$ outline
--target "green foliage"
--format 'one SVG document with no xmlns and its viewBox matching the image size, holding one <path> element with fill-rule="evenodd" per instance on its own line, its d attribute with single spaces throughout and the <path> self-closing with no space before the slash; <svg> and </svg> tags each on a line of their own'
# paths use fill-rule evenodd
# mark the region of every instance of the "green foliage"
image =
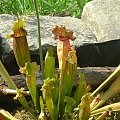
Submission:
<svg viewBox="0 0 120 120">
<path fill-rule="evenodd" d="M 20 15 L 21 14 L 31 13 L 34 9 L 32 0 L 1 0 L 0 3 L 0 14 L 4 13 L 8 14 L 6 13 L 10 14 L 14 14 L 17 15 L 18 11 Z"/>
<path fill-rule="evenodd" d="M 49 78 L 53 78 L 55 73 L 55 58 L 53 57 L 54 53 L 53 54 L 53 49 L 50 47 L 47 52 L 45 58 L 44 72 L 44 79 L 47 79 L 49 76 Z"/>
<path fill-rule="evenodd" d="M 24 68 L 20 68 L 20 72 L 24 74 L 25 76 L 27 86 L 31 94 L 31 96 L 32 98 L 37 111 L 39 112 L 40 111 L 39 102 L 37 90 L 36 85 L 36 73 L 39 69 L 39 66 L 35 63 L 37 62 L 34 62 L 30 63 L 26 63 Z"/>
<path fill-rule="evenodd" d="M 87 89 L 87 84 L 85 80 L 85 75 L 81 73 L 79 77 L 78 83 L 74 96 L 75 101 L 76 99 L 76 105 L 78 105 L 80 103 L 82 96 L 86 94 L 88 92 Z"/>
<path fill-rule="evenodd" d="M 92 94 L 89 93 L 85 94 L 83 97 L 82 95 L 81 101 L 79 107 L 79 120 L 88 120 L 90 117 L 90 112 L 91 112 L 90 108 L 91 100 L 92 100 L 91 95 Z"/>
<path fill-rule="evenodd" d="M 23 94 L 23 88 L 19 89 L 16 86 L 4 67 L 1 61 L 0 62 L 0 74 L 3 78 L 4 80 L 8 82 L 8 86 L 13 89 L 16 89 L 17 93 L 15 98 L 19 100 L 26 110 L 28 110 L 36 119 L 38 116 L 38 120 L 91 120 L 95 119 L 98 120 L 102 120 L 109 116 L 112 111 L 120 111 L 120 102 L 105 106 L 103 106 L 105 102 L 106 102 L 111 98 L 120 93 L 120 86 L 119 88 L 120 80 L 120 64 L 117 68 L 93 93 L 90 93 L 90 86 L 86 83 L 84 74 L 80 74 L 80 76 L 77 87 L 75 91 L 72 91 L 76 77 L 77 69 L 77 58 L 75 50 L 71 47 L 70 42 L 71 39 L 74 38 L 73 33 L 64 27 L 62 25 L 61 27 L 57 26 L 54 30 L 54 34 L 58 40 L 57 49 L 57 53 L 59 61 L 59 62 L 63 63 L 59 67 L 59 75 L 55 71 L 55 60 L 53 50 L 52 48 L 49 48 L 47 53 L 46 54 L 44 65 L 44 81 L 43 85 L 41 89 L 42 93 L 43 94 L 39 97 L 36 85 L 36 73 L 39 69 L 39 67 L 35 62 L 31 62 L 29 58 L 28 61 L 22 61 L 22 59 L 25 59 L 25 55 L 30 56 L 30 55 L 29 51 L 27 53 L 25 49 L 29 50 L 27 43 L 26 34 L 24 34 L 24 37 L 20 36 L 19 33 L 24 33 L 25 31 L 23 28 L 23 21 L 20 25 L 19 22 L 23 20 L 18 19 L 17 25 L 15 24 L 13 31 L 18 34 L 16 34 L 14 34 L 14 41 L 15 39 L 17 44 L 21 44 L 20 40 L 21 41 L 26 41 L 26 47 L 22 48 L 23 47 L 13 47 L 17 52 L 14 52 L 16 59 L 18 62 L 20 68 L 20 72 L 24 75 L 28 89 L 29 89 L 34 105 L 36 109 L 35 110 L 30 108 Z M 3 120 L 6 119 L 10 120 L 15 119 L 9 113 L 5 111 L 0 109 L 0 116 Z M 107 90 L 101 95 L 100 94 L 95 97 L 110 81 L 111 85 L 109 89 Z M 21 54 L 15 49 L 19 48 L 17 49 L 23 49 L 23 53 L 22 51 Z M 52 6 L 44 1 L 49 7 L 53 7 Z M 21 60 L 22 62 L 22 66 L 20 66 Z M 82 4 L 84 5 L 87 0 Z M 37 7 L 37 4 L 34 6 Z M 37 18 L 38 20 L 39 22 L 39 18 Z M 22 28 L 21 30 L 21 26 L 22 24 Z M 56 1 L 53 2 L 56 3 Z M 37 27 L 40 28 L 40 26 Z M 47 1 L 50 2 L 52 1 Z M 41 53 L 40 56 L 42 55 Z M 40 110 L 41 107 L 41 112 Z"/>
<path fill-rule="evenodd" d="M 40 10 L 40 14 L 43 15 L 51 15 L 60 16 L 64 16 L 68 15 L 78 17 L 80 18 L 84 5 L 88 2 L 92 0 L 38 0 L 38 7 Z M 17 14 L 19 11 L 19 14 L 33 14 L 34 12 L 34 8 L 32 0 L 1 0 L 0 3 L 0 14 L 5 13 L 18 15 Z"/>
<path fill-rule="evenodd" d="M 42 90 L 43 98 L 45 102 L 47 108 L 50 116 L 52 117 L 49 117 L 53 120 L 57 120 L 58 118 L 58 114 L 57 103 L 58 93 L 59 81 L 58 80 L 54 78 L 53 79 L 47 78 L 49 79 L 45 79 L 44 82 L 44 83 L 41 90 Z"/>
<path fill-rule="evenodd" d="M 69 49 L 68 55 L 65 59 L 66 61 L 64 67 L 64 69 L 60 69 L 60 75 L 58 75 L 55 71 L 55 59 L 54 55 L 53 50 L 52 48 L 49 48 L 47 53 L 46 54 L 44 65 L 44 77 L 45 75 L 44 83 L 41 89 L 42 93 L 39 100 L 37 89 L 36 86 L 36 73 L 39 69 L 39 66 L 35 63 L 37 62 L 27 62 L 24 67 L 20 67 L 20 72 L 25 75 L 26 83 L 31 94 L 32 99 L 36 109 L 34 110 L 30 108 L 23 94 L 23 89 L 18 89 L 9 75 L 2 64 L 1 60 L 0 63 L 0 75 L 7 81 L 10 88 L 15 89 L 17 90 L 17 94 L 16 97 L 25 108 L 27 110 L 35 117 L 39 116 L 39 120 L 48 120 L 46 119 L 55 120 L 59 120 L 57 119 L 66 120 L 75 120 L 73 119 L 82 120 L 86 120 L 91 119 L 95 117 L 97 120 L 101 120 L 104 119 L 109 116 L 110 112 L 113 111 L 120 111 L 120 103 L 116 103 L 106 106 L 100 107 L 111 98 L 120 93 L 120 87 L 119 89 L 120 79 L 120 66 L 103 82 L 92 94 L 88 91 L 90 91 L 90 86 L 86 83 L 84 74 L 80 74 L 80 79 L 79 77 L 78 85 L 74 93 L 72 90 L 75 81 L 77 70 L 77 59 L 75 50 L 70 46 L 65 48 L 66 49 Z M 109 81 L 113 82 L 108 90 L 101 95 L 96 95 L 98 96 L 94 98 L 93 94 L 94 95 L 101 91 L 100 90 L 106 86 Z M 69 41 L 69 37 L 65 37 L 69 35 L 68 34 L 62 36 L 62 40 L 65 38 L 65 40 L 63 41 L 58 41 L 62 44 L 57 44 L 59 47 L 64 46 L 61 48 L 64 48 L 65 44 L 71 45 L 67 43 L 71 41 Z M 60 30 L 55 32 L 59 36 L 58 31 L 60 35 L 66 31 L 66 28 L 62 29 L 59 27 L 56 28 Z M 64 49 L 59 49 L 61 50 L 57 52 L 63 53 L 58 55 L 62 56 L 60 57 L 65 56 L 66 52 Z M 11 115 L 9 115 L 7 119 L 11 119 Z M 19 57 L 15 58 L 18 59 L 22 59 Z M 6 117 L 4 114 L 2 117 Z M 71 49 L 70 50 L 69 47 L 71 47 Z M 20 54 L 18 53 L 16 52 L 16 54 Z M 41 110 L 40 112 L 40 108 L 41 106 Z M 18 40 L 22 40 L 22 37 L 21 39 Z M 67 42 L 65 42 L 66 39 Z M 20 53 L 23 54 L 25 53 Z M 37 113 L 39 114 L 34 114 Z"/>
<path fill-rule="evenodd" d="M 31 115 L 32 113 L 33 117 L 36 117 L 33 111 L 29 106 L 22 92 L 23 90 L 17 88 L 17 87 L 9 74 L 2 63 L 0 59 L 0 74 L 3 79 L 8 83 L 8 87 L 12 89 L 17 90 L 17 94 L 15 98 L 17 98 L 22 105 L 23 105 L 25 109 L 29 111 L 30 113 Z"/>
<path fill-rule="evenodd" d="M 16 89 L 16 86 L 9 74 L 2 63 L 0 59 L 0 75 L 8 84 L 9 88 L 14 89 Z"/>
<path fill-rule="evenodd" d="M 0 109 L 0 120 L 19 120 L 15 118 L 14 118 L 9 112 L 2 109 Z"/>
<path fill-rule="evenodd" d="M 65 119 L 67 120 L 72 119 L 70 120 L 74 119 L 72 115 L 73 109 L 76 103 L 75 99 L 71 97 L 65 96 L 65 100 L 66 104 L 65 109 Z"/>
</svg>

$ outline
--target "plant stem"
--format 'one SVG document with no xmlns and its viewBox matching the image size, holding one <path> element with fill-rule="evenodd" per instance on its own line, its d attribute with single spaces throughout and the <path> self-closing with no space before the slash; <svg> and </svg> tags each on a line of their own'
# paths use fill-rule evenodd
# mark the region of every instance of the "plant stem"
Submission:
<svg viewBox="0 0 120 120">
<path fill-rule="evenodd" d="M 13 81 L 9 74 L 3 65 L 0 59 L 0 74 L 3 79 L 7 82 L 10 89 L 15 89 L 13 90 L 17 89 L 17 87 Z M 36 119 L 36 114 L 35 116 L 34 112 L 29 106 L 24 96 L 18 98 L 19 102 L 23 105 L 23 107 L 31 113 L 31 115 L 35 117 Z"/>
<path fill-rule="evenodd" d="M 120 76 L 120 64 L 113 73 L 100 85 L 92 94 L 92 96 L 93 96 L 105 87 L 109 82 L 117 80 L 115 79 L 119 77 L 117 76 Z"/>
<path fill-rule="evenodd" d="M 8 87 L 4 87 L 1 89 L 1 93 L 0 94 L 7 95 L 16 95 L 17 94 L 17 90 L 6 88 Z M 26 96 L 30 96 L 30 92 L 28 91 L 23 91 L 22 93 Z"/>
<path fill-rule="evenodd" d="M 43 65 L 43 55 L 42 51 L 41 40 L 40 27 L 40 20 L 39 22 L 40 18 L 39 20 L 39 15 L 37 7 L 37 0 L 33 0 L 35 9 L 36 10 L 37 22 L 38 30 L 38 34 L 39 48 L 40 60 L 41 70 L 43 77 L 44 80 L 44 71 L 43 68 L 44 70 Z"/>
<path fill-rule="evenodd" d="M 12 79 L 3 65 L 0 59 L 0 74 L 3 79 L 8 82 L 8 84 L 9 88 L 16 89 L 17 88 L 15 84 Z"/>
</svg>

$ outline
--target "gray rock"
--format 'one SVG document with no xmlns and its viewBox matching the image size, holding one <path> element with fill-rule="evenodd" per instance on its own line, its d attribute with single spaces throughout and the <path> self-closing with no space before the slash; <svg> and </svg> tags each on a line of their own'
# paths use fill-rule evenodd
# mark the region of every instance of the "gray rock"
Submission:
<svg viewBox="0 0 120 120">
<path fill-rule="evenodd" d="M 83 10 L 82 16 L 81 18 L 85 23 L 91 30 L 96 37 L 98 42 L 108 41 L 113 40 L 120 39 L 120 13 L 119 15 L 120 11 L 120 0 L 94 0 L 86 4 Z"/>
<path fill-rule="evenodd" d="M 41 16 L 40 19 L 41 28 L 41 32 L 42 46 L 50 46 L 50 45 L 54 47 L 56 46 L 56 42 L 51 36 L 51 29 L 57 25 L 62 25 L 71 30 L 75 33 L 76 39 L 73 43 L 74 46 L 78 47 L 84 44 L 89 43 L 96 43 L 96 38 L 85 24 L 79 19 L 71 17 L 55 17 L 45 16 Z M 16 18 L 16 17 L 11 15 L 1 14 L 0 17 L 0 26 L 1 24 L 0 30 L 1 36 L 4 38 L 2 42 L 6 44 L 2 47 L 4 48 L 3 61 L 8 62 L 8 63 L 14 59 L 12 45 L 12 39 L 8 40 L 5 39 L 5 36 L 11 32 L 11 27 L 13 23 L 13 22 Z M 38 51 L 39 46 L 37 36 L 37 24 L 36 17 L 34 16 L 24 16 L 28 19 L 27 20 L 25 28 L 26 29 L 28 33 L 27 38 L 28 38 L 28 42 L 31 53 L 31 55 L 37 55 L 39 54 Z M 42 48 L 46 50 L 46 47 L 44 47 Z"/>
<path fill-rule="evenodd" d="M 97 43 L 93 44 L 84 45 L 76 49 L 77 53 L 78 62 L 78 66 L 86 67 L 89 66 L 100 67 L 98 66 L 102 67 L 107 66 L 114 67 L 119 65 L 120 63 L 120 39 L 116 40 L 114 40 L 106 42 L 101 43 Z"/>
<path fill-rule="evenodd" d="M 44 57 L 46 53 L 49 46 L 51 46 L 54 48 L 56 60 L 56 67 L 58 67 L 57 57 L 56 52 L 56 42 L 51 36 L 51 29 L 57 25 L 62 25 L 71 30 L 75 33 L 76 39 L 72 44 L 75 46 L 77 56 L 78 60 L 78 66 L 83 67 L 94 66 L 92 67 L 101 66 L 116 66 L 119 64 L 120 58 L 120 40 L 115 40 L 107 42 L 100 43 L 97 41 L 95 36 L 82 20 L 76 18 L 70 17 L 57 17 L 44 16 L 40 17 L 41 28 L 42 44 L 43 51 L 43 55 Z M 10 74 L 19 74 L 19 69 L 15 60 L 13 52 L 12 43 L 12 39 L 8 40 L 6 40 L 5 36 L 11 32 L 11 27 L 13 23 L 13 21 L 17 18 L 14 16 L 2 14 L 0 16 L 0 26 L 1 24 L 0 31 L 1 35 L 3 39 L 2 38 L 3 48 L 3 55 L 2 57 L 3 63 L 7 69 Z M 37 26 L 36 17 L 34 16 L 24 16 L 28 19 L 27 20 L 25 28 L 26 29 L 28 33 L 27 37 L 31 55 L 32 61 L 36 61 L 39 65 L 39 54 L 38 50 L 39 46 L 38 47 L 37 32 Z"/>
</svg>

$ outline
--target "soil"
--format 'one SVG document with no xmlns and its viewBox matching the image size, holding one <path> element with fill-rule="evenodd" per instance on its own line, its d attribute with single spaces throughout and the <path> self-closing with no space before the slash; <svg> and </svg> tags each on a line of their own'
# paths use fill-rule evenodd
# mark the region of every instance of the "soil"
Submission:
<svg viewBox="0 0 120 120">
<path fill-rule="evenodd" d="M 20 104 L 18 101 L 15 101 L 11 98 L 14 96 L 7 96 L 7 98 L 1 97 L 2 98 L 6 99 L 6 102 L 5 99 L 2 103 L 1 101 L 0 107 L 10 112 L 12 115 L 20 120 L 36 120 L 36 119 L 32 117 L 30 113 L 25 110 L 24 109 Z M 108 117 L 107 120 L 120 120 L 120 112 L 112 112 L 111 115 L 111 117 Z M 120 102 L 120 94 L 116 96 L 107 102 L 107 104 L 115 103 L 116 102 Z M 32 105 L 32 102 L 29 100 L 31 100 L 29 96 L 27 99 L 28 100 L 30 105 Z"/>
<path fill-rule="evenodd" d="M 20 109 L 22 110 L 17 110 L 15 114 L 14 113 L 14 117 L 18 118 L 20 120 L 37 120 L 31 116 L 27 111 Z"/>
<path fill-rule="evenodd" d="M 13 115 L 20 120 L 34 120 L 36 119 L 32 117 L 29 113 L 30 112 L 25 111 L 24 109 L 18 101 L 13 100 L 13 97 L 15 96 L 11 95 L 5 95 L 7 96 L 3 95 L 4 96 L 0 95 L 0 108 L 2 108 L 8 111 Z M 108 120 L 120 120 L 120 112 L 114 112 L 110 115 L 112 116 L 106 119 Z M 113 98 L 114 99 L 109 100 L 107 104 L 115 103 L 116 102 L 120 102 L 120 95 L 118 95 Z M 29 101 L 31 100 L 30 97 L 27 97 L 28 102 Z M 19 84 L 21 84 L 20 82 Z"/>
</svg>

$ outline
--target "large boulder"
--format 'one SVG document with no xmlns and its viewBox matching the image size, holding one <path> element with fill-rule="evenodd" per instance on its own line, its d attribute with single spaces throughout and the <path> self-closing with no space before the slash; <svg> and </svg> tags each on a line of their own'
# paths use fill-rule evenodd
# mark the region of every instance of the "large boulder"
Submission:
<svg viewBox="0 0 120 120">
<path fill-rule="evenodd" d="M 51 37 L 52 33 L 52 28 L 56 26 L 57 25 L 62 25 L 66 27 L 68 29 L 74 32 L 76 37 L 76 39 L 72 44 L 77 47 L 78 47 L 84 44 L 89 43 L 96 43 L 96 38 L 89 29 L 80 19 L 69 17 L 55 17 L 45 16 L 41 16 L 40 19 L 41 28 L 41 32 L 42 46 L 45 46 L 50 45 L 54 47 L 55 45 L 56 47 L 56 40 L 55 40 Z M 7 63 L 7 58 L 9 63 L 11 58 L 12 59 L 12 57 L 10 58 L 8 58 L 10 52 L 10 57 L 12 52 L 13 53 L 12 43 L 12 39 L 7 40 L 6 41 L 5 36 L 11 32 L 11 27 L 13 23 L 13 21 L 17 18 L 14 16 L 9 15 L 1 14 L 0 17 L 0 21 L 1 25 L 0 30 L 1 36 L 4 38 L 3 43 L 5 43 L 4 47 L 4 51 L 3 58 L 4 60 L 5 58 Z M 34 16 L 25 16 L 27 19 L 25 29 L 26 29 L 28 34 L 27 36 L 29 47 L 31 52 L 31 56 L 32 55 L 36 54 L 35 55 L 39 54 L 38 51 L 39 48 L 37 30 L 37 24 L 36 17 Z"/>
<path fill-rule="evenodd" d="M 49 46 L 53 46 L 54 50 L 56 49 L 56 41 L 51 37 L 52 33 L 51 32 L 52 28 L 56 26 L 57 25 L 62 25 L 64 26 L 75 33 L 76 39 L 72 44 L 76 47 L 76 49 L 83 45 L 84 44 L 97 43 L 95 35 L 91 32 L 91 31 L 84 23 L 84 22 L 79 19 L 71 17 L 54 17 L 46 16 L 42 16 L 40 17 L 41 31 L 41 35 L 43 51 L 43 53 L 44 57 Z M 12 45 L 12 39 L 8 40 L 6 40 L 5 36 L 11 32 L 11 27 L 13 23 L 13 22 L 16 18 L 16 16 L 1 14 L 0 17 L 0 26 L 1 24 L 0 31 L 1 35 L 3 38 L 3 45 L 3 63 L 7 66 L 9 70 L 11 64 L 12 69 L 13 68 L 15 61 Z M 39 62 L 39 51 L 38 53 L 39 46 L 37 36 L 38 38 L 37 31 L 37 21 L 35 16 L 25 16 L 27 19 L 25 29 L 26 29 L 28 33 L 27 37 L 31 55 L 33 61 L 36 60 Z M 14 69 L 16 67 L 15 65 Z M 55 54 L 56 56 L 56 51 Z"/>
<path fill-rule="evenodd" d="M 108 41 L 113 40 L 120 39 L 120 0 L 94 0 L 86 4 L 83 10 L 82 16 L 81 18 L 84 22 L 91 30 L 96 37 L 98 42 Z"/>
<path fill-rule="evenodd" d="M 78 66 L 82 67 L 91 66 L 116 66 L 119 64 L 120 60 L 120 40 L 113 40 L 108 42 L 104 42 L 100 43 L 100 41 L 97 41 L 96 37 L 89 28 L 90 27 L 87 27 L 83 21 L 83 20 L 71 17 L 54 17 L 46 16 L 42 16 L 40 17 L 41 29 L 41 35 L 42 41 L 43 55 L 45 56 L 47 50 L 50 45 L 54 48 L 56 60 L 57 65 L 58 65 L 56 51 L 56 41 L 51 37 L 52 33 L 51 34 L 51 29 L 57 25 L 62 25 L 71 30 L 75 33 L 76 39 L 72 44 L 75 46 L 76 52 L 78 59 Z M 13 23 L 13 22 L 16 18 L 16 16 L 1 14 L 0 17 L 0 31 L 1 35 L 0 36 L 2 37 L 3 51 L 2 60 L 9 73 L 13 74 L 19 74 L 18 67 L 14 57 L 12 45 L 12 39 L 8 40 L 6 40 L 5 36 L 11 32 L 11 27 Z M 25 29 L 26 29 L 28 33 L 27 37 L 31 55 L 32 59 L 32 61 L 36 61 L 39 65 L 39 47 L 37 37 L 37 24 L 36 17 L 34 16 L 25 16 L 27 19 Z"/>
</svg>

